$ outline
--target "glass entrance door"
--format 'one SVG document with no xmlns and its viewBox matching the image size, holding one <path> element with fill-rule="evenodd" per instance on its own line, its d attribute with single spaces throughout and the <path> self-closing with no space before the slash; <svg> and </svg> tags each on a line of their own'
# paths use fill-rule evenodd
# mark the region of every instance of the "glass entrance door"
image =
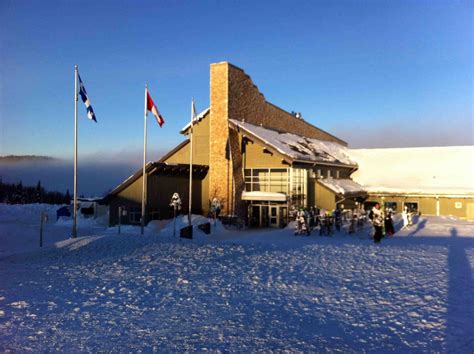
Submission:
<svg viewBox="0 0 474 354">
<path fill-rule="evenodd" d="M 260 214 L 261 218 L 260 227 L 268 227 L 269 225 L 269 207 L 267 206 L 260 206 L 261 210 L 260 209 Z"/>
<path fill-rule="evenodd" d="M 279 227 L 279 207 L 277 206 L 270 206 L 270 227 Z"/>
<path fill-rule="evenodd" d="M 288 209 L 286 205 L 270 204 L 252 204 L 248 206 L 249 227 L 275 227 L 277 228 L 286 226 L 288 215 Z"/>
<path fill-rule="evenodd" d="M 281 206 L 279 209 L 279 227 L 285 227 L 287 223 L 288 219 L 288 210 L 286 206 Z"/>
</svg>

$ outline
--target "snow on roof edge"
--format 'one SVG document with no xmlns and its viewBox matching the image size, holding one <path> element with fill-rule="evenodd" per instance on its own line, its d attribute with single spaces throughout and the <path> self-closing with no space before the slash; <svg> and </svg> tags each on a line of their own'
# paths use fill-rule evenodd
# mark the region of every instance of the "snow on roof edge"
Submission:
<svg viewBox="0 0 474 354">
<path fill-rule="evenodd" d="M 210 111 L 210 107 L 208 107 L 197 115 L 193 121 L 194 122 L 198 122 Z M 188 130 L 191 124 L 191 122 L 188 122 L 180 131 L 181 135 L 182 134 L 187 130 Z"/>
<path fill-rule="evenodd" d="M 269 128 L 229 118 L 229 122 L 233 124 L 259 139 L 267 145 L 273 148 L 281 154 L 290 158 L 295 161 L 315 163 L 330 163 L 339 165 L 354 166 L 358 164 L 354 162 L 347 151 L 347 147 L 339 143 L 311 138 L 287 132 L 282 132 Z"/>
</svg>

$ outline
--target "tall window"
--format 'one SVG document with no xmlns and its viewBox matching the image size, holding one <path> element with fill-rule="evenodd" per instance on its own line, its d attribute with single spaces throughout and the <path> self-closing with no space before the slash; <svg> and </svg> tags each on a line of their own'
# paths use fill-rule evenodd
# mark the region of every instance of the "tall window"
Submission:
<svg viewBox="0 0 474 354">
<path fill-rule="evenodd" d="M 139 207 L 132 207 L 130 208 L 129 217 L 129 222 L 132 223 L 140 223 L 141 215 L 141 208 Z"/>
<path fill-rule="evenodd" d="M 307 170 L 305 169 L 291 168 L 291 191 L 290 195 L 292 204 L 298 207 L 306 207 L 307 189 Z"/>
<path fill-rule="evenodd" d="M 306 207 L 307 201 L 307 194 L 308 172 L 306 169 L 298 168 L 277 168 L 273 169 L 265 168 L 253 168 L 244 170 L 245 190 L 249 192 L 254 191 L 275 192 L 285 194 L 290 197 L 290 202 L 297 207 Z"/>
<path fill-rule="evenodd" d="M 256 191 L 275 192 L 280 193 L 289 194 L 289 176 L 288 169 L 285 168 L 281 169 L 257 168 L 253 168 L 251 169 L 245 169 L 244 172 L 245 183 L 246 187 L 246 191 Z"/>
</svg>

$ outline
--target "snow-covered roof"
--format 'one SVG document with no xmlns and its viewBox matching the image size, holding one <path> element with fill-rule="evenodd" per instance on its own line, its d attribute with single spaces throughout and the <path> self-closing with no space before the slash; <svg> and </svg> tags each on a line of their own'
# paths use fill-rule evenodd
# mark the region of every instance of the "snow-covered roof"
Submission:
<svg viewBox="0 0 474 354">
<path fill-rule="evenodd" d="M 294 160 L 306 162 L 315 162 L 341 164 L 355 166 L 356 164 L 349 156 L 347 147 L 337 143 L 310 138 L 305 137 L 289 133 L 283 133 L 260 126 L 232 119 L 228 120 L 234 125 L 254 136 L 270 147 L 272 147 L 282 154 Z"/>
<path fill-rule="evenodd" d="M 281 193 L 274 192 L 254 191 L 250 192 L 244 191 L 242 193 L 242 200 L 261 201 L 285 201 L 287 200 L 287 196 L 285 194 Z"/>
<path fill-rule="evenodd" d="M 461 195 L 474 194 L 474 146 L 451 146 L 447 147 L 390 148 L 382 149 L 349 149 L 348 151 L 352 159 L 358 163 L 359 169 L 352 175 L 353 179 L 362 185 L 371 193 L 396 193 Z"/>
<path fill-rule="evenodd" d="M 102 201 L 103 197 L 77 197 L 78 201 L 91 202 L 98 202 Z"/>
<path fill-rule="evenodd" d="M 208 107 L 196 116 L 193 121 L 194 124 L 202 120 L 206 114 L 210 111 L 210 108 Z M 181 130 L 180 133 L 183 134 L 190 128 L 191 124 L 191 122 L 190 122 L 184 126 Z"/>
<path fill-rule="evenodd" d="M 365 189 L 359 184 L 350 179 L 342 179 L 326 178 L 322 178 L 317 181 L 337 194 L 343 195 L 347 195 L 362 194 L 366 193 Z"/>
</svg>

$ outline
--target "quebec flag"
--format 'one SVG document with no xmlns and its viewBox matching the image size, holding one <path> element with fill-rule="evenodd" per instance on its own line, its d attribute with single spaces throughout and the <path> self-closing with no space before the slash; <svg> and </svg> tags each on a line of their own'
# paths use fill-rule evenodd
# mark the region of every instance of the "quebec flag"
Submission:
<svg viewBox="0 0 474 354">
<path fill-rule="evenodd" d="M 87 111 L 87 115 L 89 119 L 94 121 L 97 123 L 96 117 L 88 97 L 83 83 L 78 73 L 79 84 L 80 86 L 79 92 L 80 96 L 86 107 Z"/>
</svg>

